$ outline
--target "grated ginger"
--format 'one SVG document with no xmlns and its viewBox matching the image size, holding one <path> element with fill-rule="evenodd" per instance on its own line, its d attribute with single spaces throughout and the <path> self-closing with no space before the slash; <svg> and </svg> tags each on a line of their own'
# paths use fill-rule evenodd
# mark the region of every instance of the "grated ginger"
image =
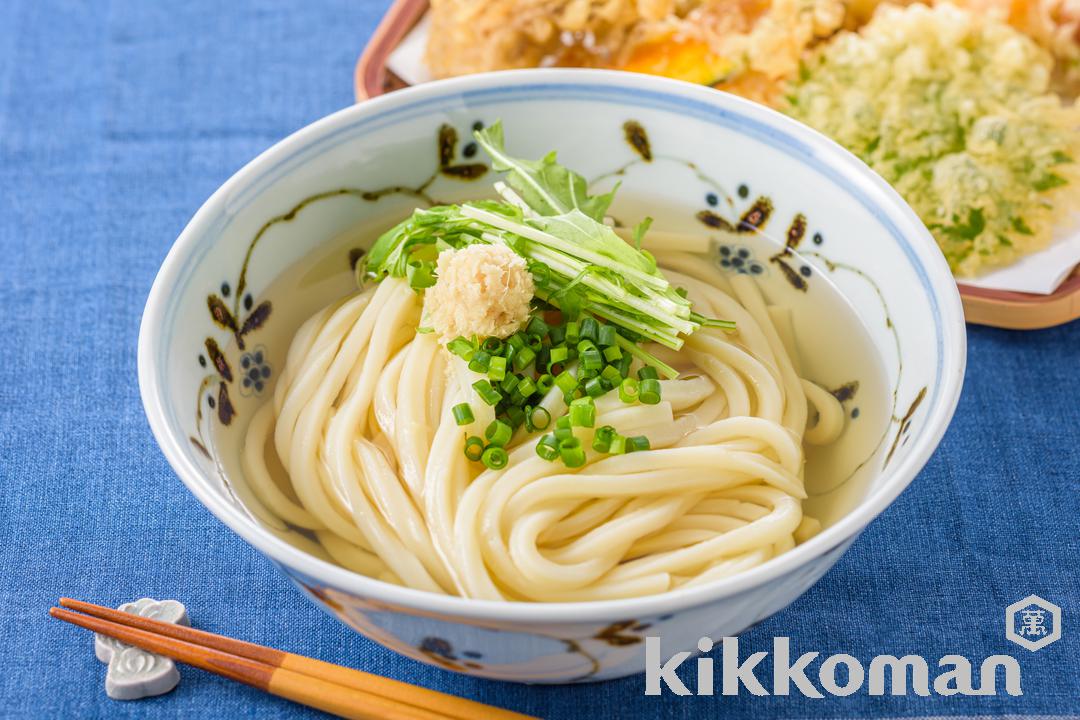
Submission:
<svg viewBox="0 0 1080 720">
<path fill-rule="evenodd" d="M 531 300 L 535 292 L 535 286 L 525 260 L 506 246 L 473 244 L 457 250 L 445 250 L 439 254 L 436 269 L 437 281 L 425 291 L 424 310 L 426 322 L 444 343 L 459 337 L 504 338 L 512 334 L 528 320 Z"/>
</svg>

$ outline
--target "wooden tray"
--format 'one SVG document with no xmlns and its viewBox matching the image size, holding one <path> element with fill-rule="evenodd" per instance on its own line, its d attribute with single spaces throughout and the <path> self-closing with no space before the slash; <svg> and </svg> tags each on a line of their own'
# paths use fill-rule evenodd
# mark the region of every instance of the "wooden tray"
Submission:
<svg viewBox="0 0 1080 720">
<path fill-rule="evenodd" d="M 1080 317 L 1080 266 L 1069 277 L 1052 295 L 1039 295 L 977 288 L 958 283 L 967 322 L 1011 329 L 1038 329 L 1063 324 Z M 354 93 L 358 102 L 408 86 L 404 81 L 387 68 L 386 64 L 390 54 L 428 10 L 428 0 L 395 0 L 379 25 L 357 63 L 354 75 Z"/>
</svg>

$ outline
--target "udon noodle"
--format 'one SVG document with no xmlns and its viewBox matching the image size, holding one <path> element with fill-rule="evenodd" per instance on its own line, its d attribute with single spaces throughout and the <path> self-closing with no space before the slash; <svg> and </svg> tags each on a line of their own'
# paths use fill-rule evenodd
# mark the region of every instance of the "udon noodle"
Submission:
<svg viewBox="0 0 1080 720">
<path fill-rule="evenodd" d="M 649 350 L 680 371 L 679 379 L 662 381 L 662 401 L 653 405 L 623 403 L 612 392 L 596 400 L 597 422 L 649 437 L 651 449 L 620 455 L 597 454 L 586 441 L 586 465 L 573 469 L 544 460 L 535 451 L 540 433 L 518 428 L 507 446 L 509 462 L 497 471 L 468 460 L 462 453 L 462 436 L 493 421 L 494 409 L 477 403 L 474 424 L 463 429 L 450 410 L 472 396 L 472 383 L 482 377 L 439 344 L 436 335 L 417 333 L 424 298 L 400 278 L 388 277 L 316 313 L 296 332 L 272 400 L 258 410 L 247 431 L 242 465 L 250 487 L 265 507 L 292 526 L 309 531 L 336 562 L 359 573 L 421 590 L 490 600 L 577 601 L 640 596 L 710 582 L 764 563 L 815 533 L 819 523 L 803 514 L 803 444 L 829 444 L 843 432 L 846 416 L 832 394 L 802 377 L 789 313 L 768 303 L 749 275 L 726 276 L 699 255 L 662 251 L 656 255 L 667 279 L 686 290 L 699 313 L 736 320 L 737 331 L 701 327 L 678 352 L 654 345 Z M 553 418 L 567 411 L 562 393 L 553 387 L 540 402 Z"/>
</svg>

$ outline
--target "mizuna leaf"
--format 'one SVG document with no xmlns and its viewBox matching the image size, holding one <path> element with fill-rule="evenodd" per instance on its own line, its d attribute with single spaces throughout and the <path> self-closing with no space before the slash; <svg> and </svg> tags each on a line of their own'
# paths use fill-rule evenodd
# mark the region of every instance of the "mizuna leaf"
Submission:
<svg viewBox="0 0 1080 720">
<path fill-rule="evenodd" d="M 634 227 L 632 238 L 634 248 L 640 251 L 643 238 L 651 226 L 653 219 L 650 217 L 645 217 L 638 225 Z"/>
<path fill-rule="evenodd" d="M 562 215 L 576 209 L 597 221 L 602 221 L 613 198 L 617 187 L 604 195 L 589 196 L 587 181 L 580 175 L 556 162 L 556 154 L 552 151 L 536 162 L 510 157 L 505 150 L 501 122 L 497 122 L 489 127 L 474 133 L 476 140 L 492 157 L 494 170 L 507 173 L 507 182 L 534 211 L 541 215 Z"/>
</svg>

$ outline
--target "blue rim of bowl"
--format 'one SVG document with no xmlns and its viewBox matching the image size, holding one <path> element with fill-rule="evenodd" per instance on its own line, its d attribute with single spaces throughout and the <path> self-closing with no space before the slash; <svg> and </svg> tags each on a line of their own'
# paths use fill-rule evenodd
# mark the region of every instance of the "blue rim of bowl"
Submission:
<svg viewBox="0 0 1080 720">
<path fill-rule="evenodd" d="M 366 599 L 449 616 L 544 623 L 669 613 L 748 590 L 794 570 L 852 539 L 905 489 L 938 445 L 958 402 L 966 360 L 966 336 L 959 294 L 943 257 L 925 227 L 896 192 L 856 157 L 821 134 L 770 109 L 709 88 L 664 78 L 601 70 L 553 69 L 503 71 L 434 82 L 402 90 L 338 111 L 298 131 L 267 149 L 234 175 L 205 202 L 175 242 L 155 280 L 145 308 L 139 337 L 138 370 L 143 404 L 156 439 L 180 479 L 212 513 L 254 547 L 292 571 Z M 809 166 L 859 201 L 889 232 L 917 274 L 936 321 L 937 366 L 926 420 L 903 461 L 885 471 L 880 487 L 843 518 L 811 540 L 748 572 L 697 587 L 638 598 L 583 602 L 547 603 L 487 601 L 440 595 L 384 583 L 315 558 L 272 535 L 199 481 L 202 474 L 182 440 L 186 435 L 165 396 L 166 350 L 178 308 L 167 300 L 182 295 L 195 269 L 234 216 L 269 186 L 296 167 L 359 135 L 438 110 L 553 99 L 579 99 L 628 107 L 675 111 L 749 136 Z"/>
</svg>

